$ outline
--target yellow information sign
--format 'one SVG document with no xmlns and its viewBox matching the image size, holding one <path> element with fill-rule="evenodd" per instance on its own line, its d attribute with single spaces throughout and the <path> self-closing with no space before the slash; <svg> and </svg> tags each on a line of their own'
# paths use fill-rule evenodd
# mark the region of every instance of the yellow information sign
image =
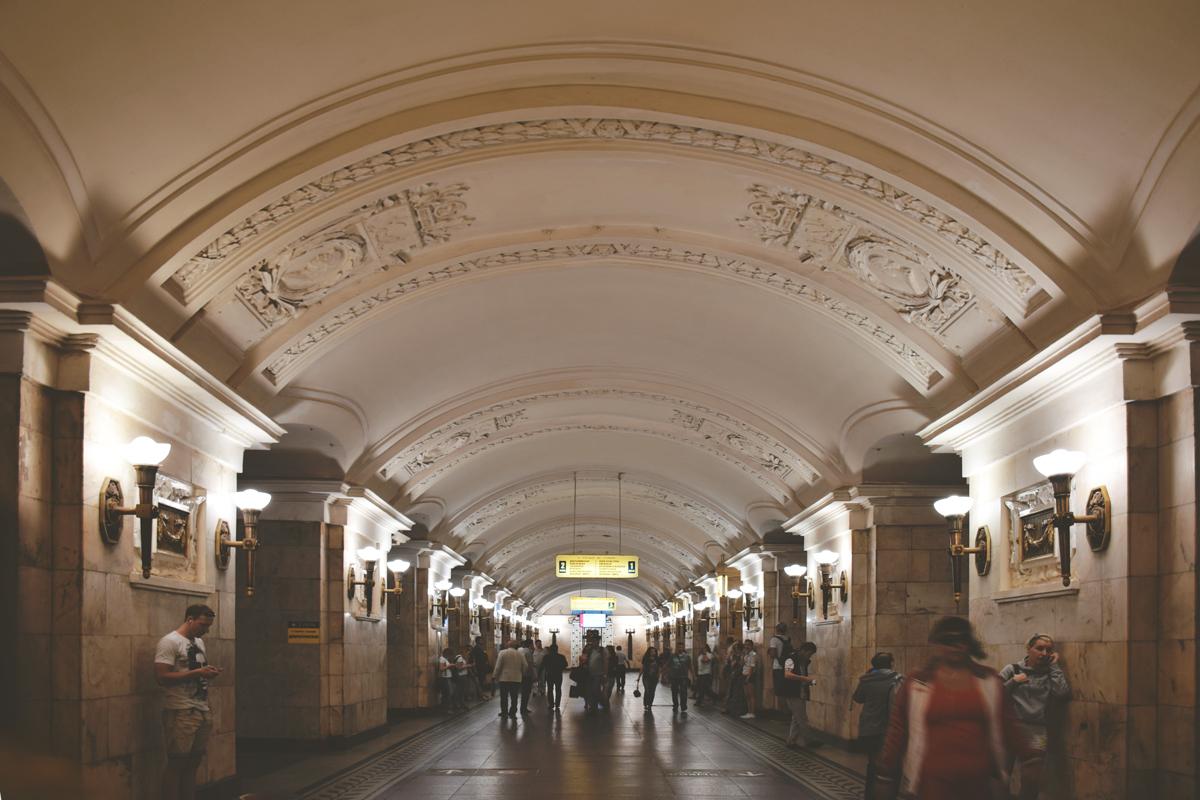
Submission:
<svg viewBox="0 0 1200 800">
<path fill-rule="evenodd" d="M 570 599 L 570 607 L 572 611 L 580 611 L 611 612 L 615 611 L 616 601 L 614 597 L 594 597 L 572 596 Z"/>
<path fill-rule="evenodd" d="M 288 644 L 315 645 L 320 645 L 320 634 L 319 621 L 288 621 Z"/>
<path fill-rule="evenodd" d="M 560 578 L 596 578 L 617 579 L 638 577 L 639 560 L 637 556 L 629 555 L 600 555 L 560 554 L 555 557 L 555 575 Z"/>
</svg>

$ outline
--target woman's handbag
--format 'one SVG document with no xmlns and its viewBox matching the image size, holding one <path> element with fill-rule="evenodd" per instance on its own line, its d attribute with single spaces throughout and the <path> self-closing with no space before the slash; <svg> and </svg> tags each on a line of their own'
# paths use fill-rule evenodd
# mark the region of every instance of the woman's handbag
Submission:
<svg viewBox="0 0 1200 800">
<path fill-rule="evenodd" d="M 641 698 L 640 683 L 641 675 L 639 673 L 633 694 L 634 698 Z"/>
<path fill-rule="evenodd" d="M 569 698 L 577 698 L 581 696 L 580 692 L 580 688 L 578 684 L 572 683 L 569 688 L 568 692 Z"/>
</svg>

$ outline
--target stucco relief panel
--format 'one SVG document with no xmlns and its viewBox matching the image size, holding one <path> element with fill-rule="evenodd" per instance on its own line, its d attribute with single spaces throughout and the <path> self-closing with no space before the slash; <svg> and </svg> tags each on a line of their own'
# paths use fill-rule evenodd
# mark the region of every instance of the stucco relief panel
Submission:
<svg viewBox="0 0 1200 800">
<path fill-rule="evenodd" d="M 443 187 L 430 183 L 389 195 L 360 208 L 252 266 L 233 287 L 232 297 L 222 294 L 209 303 L 210 312 L 228 328 L 240 345 L 246 346 L 261 338 L 266 331 L 286 322 L 348 282 L 408 261 L 414 253 L 429 245 L 447 241 L 455 230 L 468 226 L 475 220 L 466 214 L 464 195 L 469 188 L 463 183 Z M 228 307 L 235 300 L 250 313 L 257 325 L 246 327 Z"/>
<path fill-rule="evenodd" d="M 406 167 L 471 151 L 549 141 L 621 140 L 660 143 L 667 146 L 730 153 L 750 160 L 794 170 L 833 183 L 908 217 L 980 265 L 1018 300 L 1027 301 L 1041 291 L 1034 279 L 980 234 L 929 202 L 853 167 L 794 147 L 739 134 L 665 122 L 610 118 L 556 118 L 481 126 L 415 141 L 348 164 L 292 191 L 229 228 L 185 262 L 167 282 L 187 302 L 220 270 L 224 261 L 248 243 L 296 213 L 330 199 L 343 189 Z M 444 210 L 435 206 L 423 213 L 430 223 L 436 223 Z M 782 208 L 773 210 L 785 226 L 788 210 Z"/>
<path fill-rule="evenodd" d="M 691 433 L 700 441 L 744 459 L 757 468 L 783 480 L 795 477 L 810 483 L 820 478 L 818 471 L 795 451 L 756 428 L 716 409 L 662 394 L 630 390 L 596 388 L 541 393 L 492 405 L 441 426 L 406 447 L 380 470 L 381 477 L 394 476 L 401 468 L 410 479 L 434 466 L 439 461 L 471 445 L 493 439 L 497 433 L 531 421 L 539 408 L 559 401 L 603 399 L 634 400 L 652 404 L 655 408 L 649 416 L 658 415 L 673 426 Z"/>
<path fill-rule="evenodd" d="M 888 304 L 906 321 L 941 339 L 946 339 L 953 324 L 976 304 L 975 292 L 961 275 L 941 264 L 914 244 L 891 237 L 846 209 L 787 188 L 774 188 L 755 183 L 749 187 L 748 215 L 736 221 L 765 245 L 786 249 L 801 262 L 826 271 L 831 271 L 853 281 Z M 999 320 L 989 319 L 991 329 L 999 327 Z"/>
<path fill-rule="evenodd" d="M 711 271 L 764 288 L 817 310 L 847 327 L 892 362 L 896 370 L 919 388 L 926 389 L 943 377 L 936 367 L 899 332 L 857 306 L 841 298 L 800 275 L 758 264 L 741 258 L 682 247 L 643 242 L 600 242 L 572 244 L 558 244 L 500 252 L 438 266 L 406 277 L 338 309 L 290 343 L 264 368 L 264 375 L 278 386 L 305 363 L 306 358 L 334 337 L 348 330 L 358 321 L 379 312 L 388 305 L 445 282 L 504 267 L 543 262 L 583 259 L 622 258 Z M 824 231 L 825 240 L 834 245 L 842 237 L 823 219 L 813 226 Z"/>
</svg>

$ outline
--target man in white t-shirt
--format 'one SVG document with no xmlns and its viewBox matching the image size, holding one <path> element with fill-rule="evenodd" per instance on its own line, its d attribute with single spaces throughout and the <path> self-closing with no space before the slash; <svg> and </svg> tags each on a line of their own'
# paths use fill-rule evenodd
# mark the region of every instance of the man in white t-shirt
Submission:
<svg viewBox="0 0 1200 800">
<path fill-rule="evenodd" d="M 769 640 L 767 653 L 770 660 L 770 666 L 772 678 L 772 690 L 779 695 L 779 684 L 783 667 L 783 661 L 784 653 L 791 651 L 790 640 L 787 634 L 788 628 L 785 623 L 778 623 L 775 627 L 775 633 Z"/>
<path fill-rule="evenodd" d="M 209 681 L 221 673 L 222 669 L 208 664 L 205 647 L 201 637 L 210 630 L 215 618 L 214 610 L 205 605 L 192 605 L 186 609 L 184 622 L 180 627 L 160 639 L 156 649 L 154 663 L 156 682 L 164 688 L 163 719 L 164 745 L 167 755 L 167 767 L 163 777 L 162 796 L 165 800 L 192 800 L 195 796 L 195 778 L 198 767 L 205 752 L 212 725 L 212 718 L 208 700 Z"/>
<path fill-rule="evenodd" d="M 625 689 L 625 685 L 626 673 L 628 669 L 628 658 L 627 654 L 623 652 L 622 648 L 619 644 L 615 649 L 618 671 L 617 676 L 616 689 L 618 693 L 623 693 Z"/>
</svg>

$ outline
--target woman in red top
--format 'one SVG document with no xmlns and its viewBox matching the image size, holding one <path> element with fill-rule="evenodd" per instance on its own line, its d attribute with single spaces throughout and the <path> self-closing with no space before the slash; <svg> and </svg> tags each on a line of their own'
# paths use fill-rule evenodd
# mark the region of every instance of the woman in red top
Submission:
<svg viewBox="0 0 1200 800">
<path fill-rule="evenodd" d="M 896 797 L 896 780 L 900 781 L 899 797 L 921 800 L 984 800 L 1007 783 L 1008 752 L 1023 753 L 1029 748 L 1021 735 L 998 673 L 974 661 L 984 655 L 968 620 L 958 617 L 945 617 L 935 622 L 929 637 L 933 656 L 925 667 L 907 676 L 894 704 L 880 761 L 876 797 L 880 800 Z"/>
</svg>

